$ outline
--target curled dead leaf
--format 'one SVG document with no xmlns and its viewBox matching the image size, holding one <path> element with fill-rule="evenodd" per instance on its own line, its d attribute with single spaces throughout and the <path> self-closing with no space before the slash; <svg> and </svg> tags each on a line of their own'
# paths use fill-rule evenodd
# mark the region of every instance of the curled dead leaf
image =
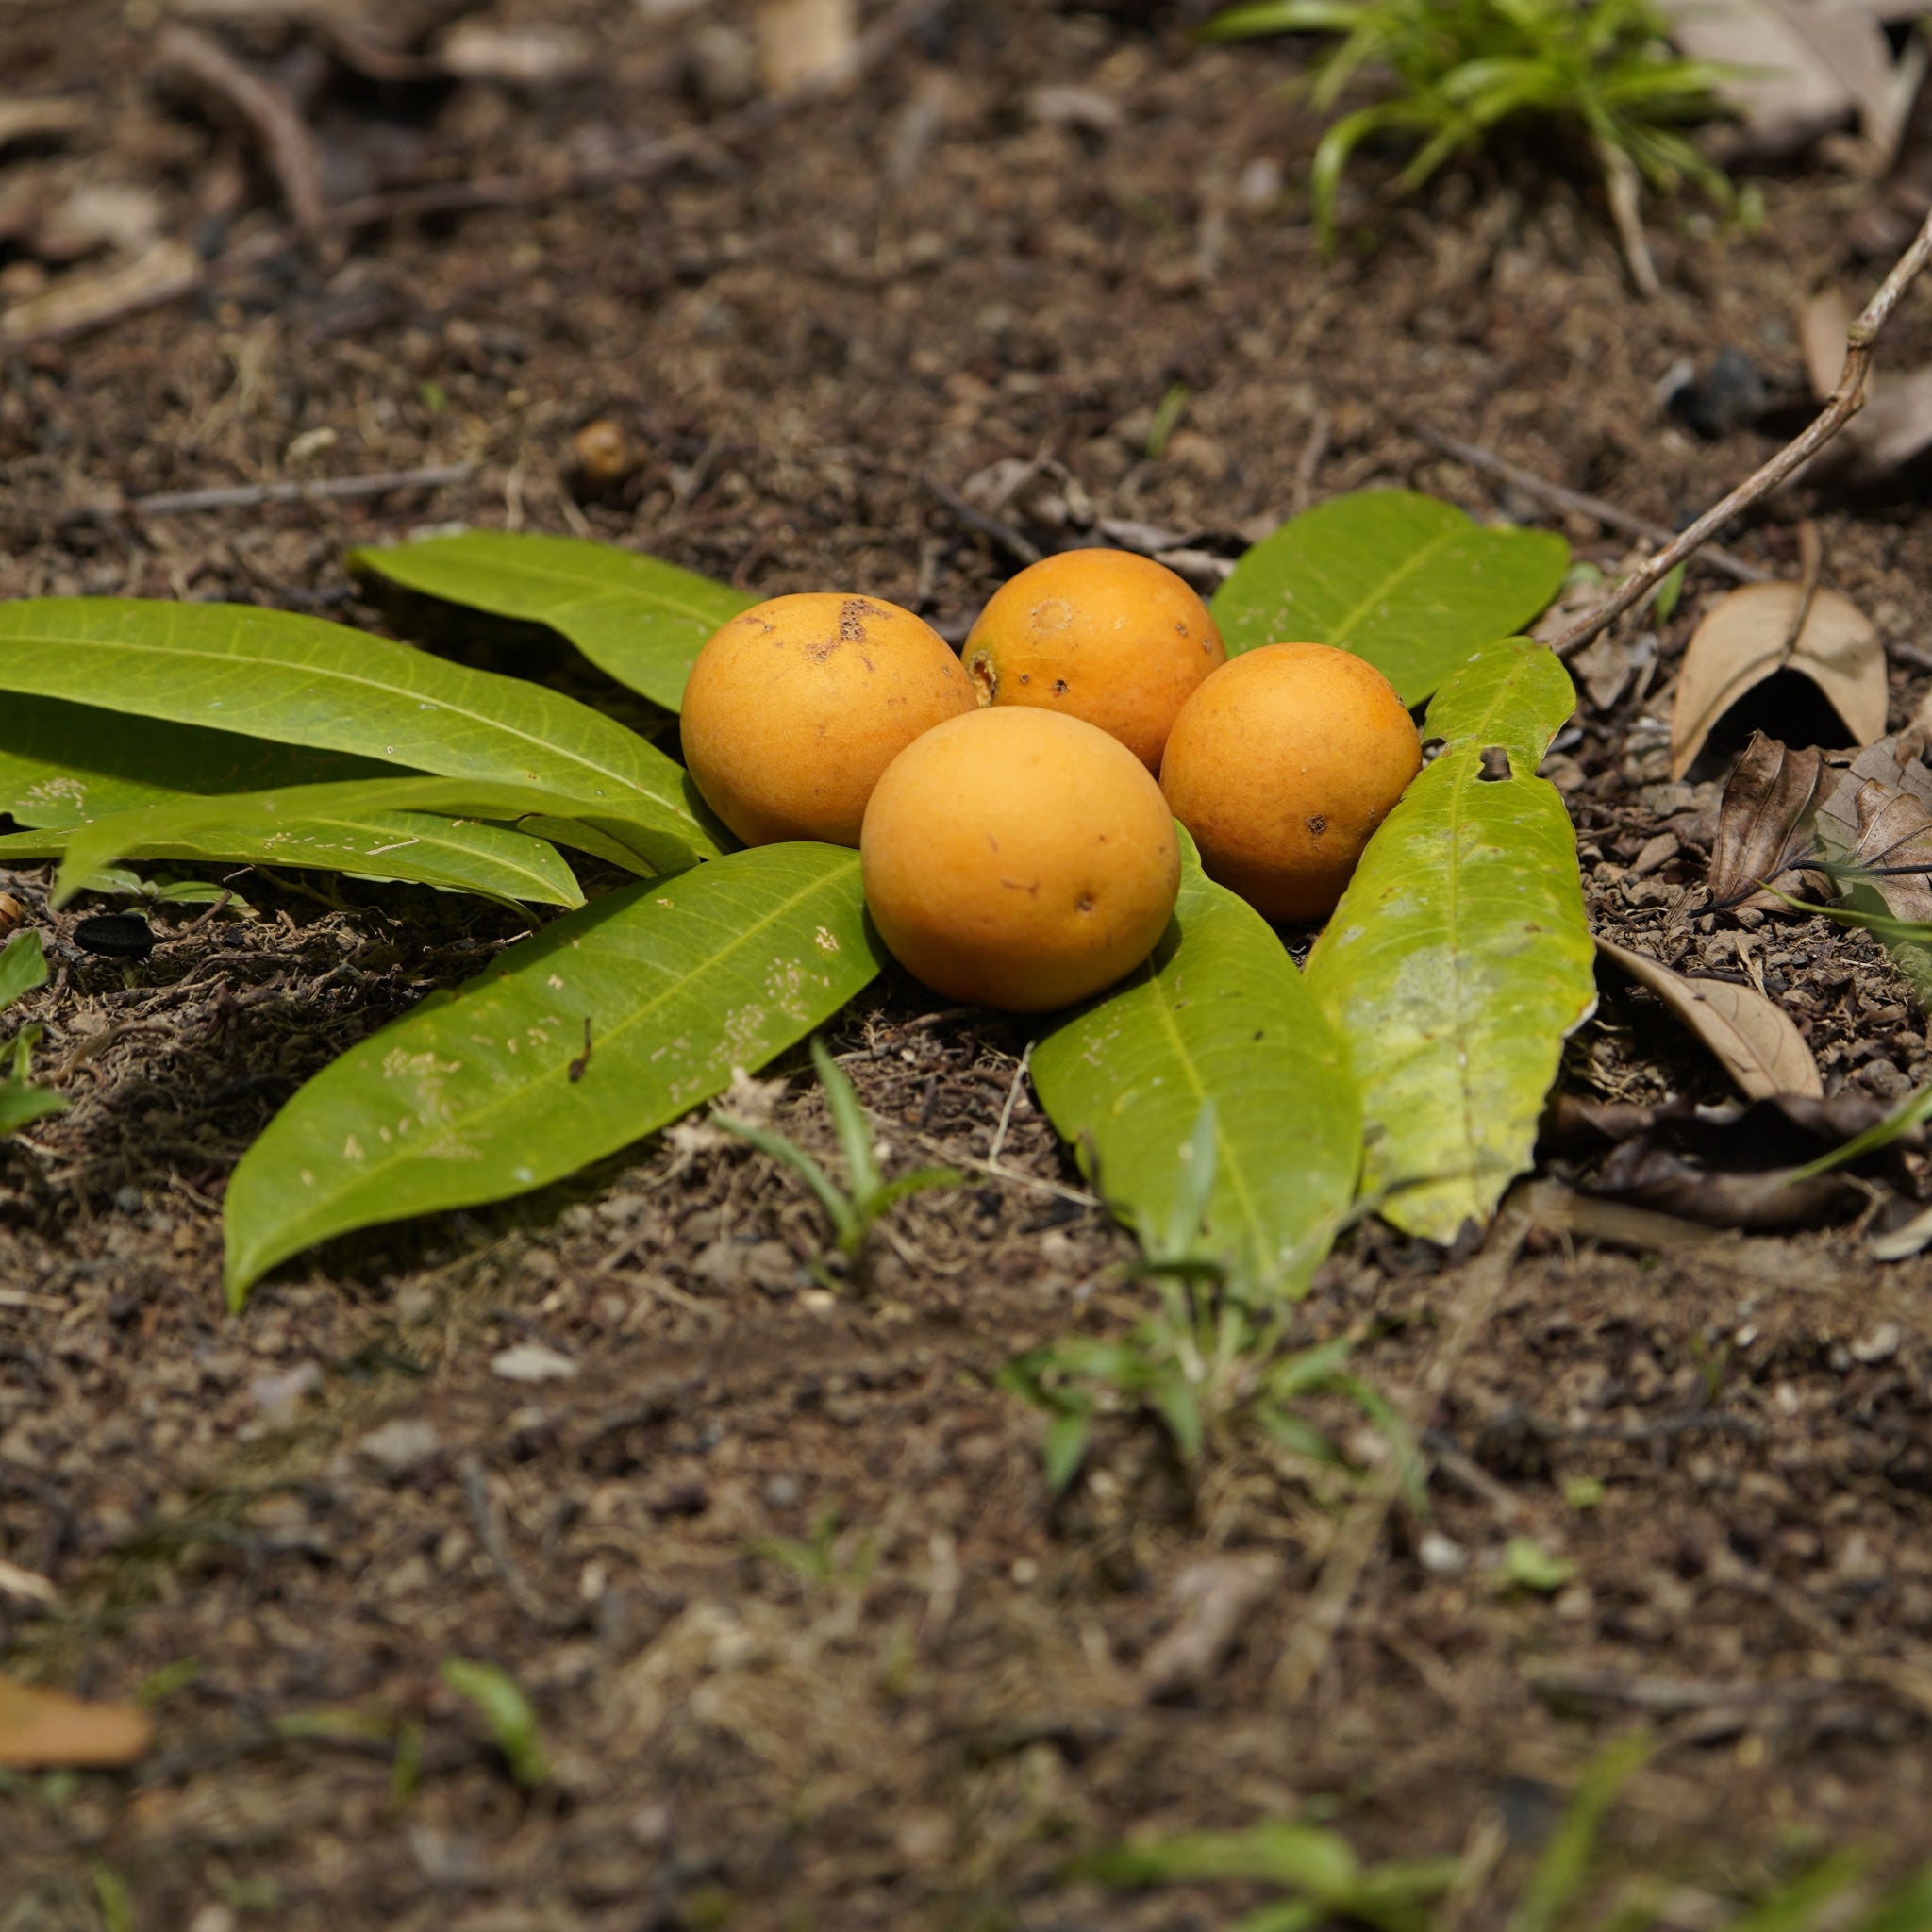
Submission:
<svg viewBox="0 0 1932 1932">
<path fill-rule="evenodd" d="M 1817 841 L 1828 858 L 1843 869 L 1837 876 L 1840 891 L 1857 885 L 1870 887 L 1895 919 L 1917 922 L 1932 921 L 1932 774 L 1917 757 L 1909 731 L 1869 744 L 1822 789 L 1816 818 Z"/>
<path fill-rule="evenodd" d="M 1672 1012 L 1709 1049 L 1742 1092 L 1752 1099 L 1779 1094 L 1823 1095 L 1823 1082 L 1808 1048 L 1790 1018 L 1768 1000 L 1748 988 L 1719 980 L 1690 980 L 1657 961 L 1598 938 L 1598 952 L 1662 1000 Z"/>
<path fill-rule="evenodd" d="M 1681 780 L 1723 715 L 1749 691 L 1780 671 L 1797 671 L 1819 688 L 1855 744 L 1868 744 L 1884 731 L 1888 693 L 1884 654 L 1877 631 L 1854 603 L 1834 591 L 1791 583 L 1746 585 L 1722 598 L 1702 619 L 1687 648 L 1679 676 L 1672 722 L 1672 777 Z"/>
<path fill-rule="evenodd" d="M 133 1763 L 148 1750 L 153 1739 L 153 1724 L 147 1713 L 133 1704 L 92 1702 L 0 1676 L 0 1767 L 17 1770 L 109 1768 Z"/>
<path fill-rule="evenodd" d="M 1805 871 L 1806 861 L 1816 857 L 1811 821 L 1824 770 L 1822 755 L 1813 748 L 1793 750 L 1757 731 L 1742 753 L 1722 797 L 1711 848 L 1708 882 L 1712 904 L 1719 908 L 1753 904 L 1776 905 L 1774 891 L 1798 897 L 1829 888 L 1824 874 Z"/>
</svg>

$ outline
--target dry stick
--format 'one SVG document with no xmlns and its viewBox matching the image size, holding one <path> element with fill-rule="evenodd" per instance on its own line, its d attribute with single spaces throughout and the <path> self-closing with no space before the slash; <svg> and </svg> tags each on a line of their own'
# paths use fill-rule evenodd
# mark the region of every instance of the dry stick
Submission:
<svg viewBox="0 0 1932 1932">
<path fill-rule="evenodd" d="M 1904 294 L 1932 258 L 1932 216 L 1928 216 L 1916 237 L 1848 332 L 1846 357 L 1838 385 L 1823 411 L 1807 428 L 1624 581 L 1601 606 L 1557 640 L 1553 647 L 1560 658 L 1578 650 L 1653 591 L 1665 576 L 1734 519 L 1767 496 L 1829 443 L 1861 407 L 1874 343 Z"/>
<path fill-rule="evenodd" d="M 946 9 L 952 0 L 901 0 L 887 16 L 859 37 L 847 57 L 825 72 L 697 127 L 653 142 L 625 158 L 591 167 L 424 187 L 364 197 L 323 210 L 314 232 L 330 234 L 408 218 L 535 206 L 651 178 L 721 145 L 765 130 L 799 110 L 829 97 L 876 66 L 908 36 Z M 51 342 L 187 298 L 287 251 L 293 238 L 277 229 L 251 238 L 208 263 L 200 273 L 142 291 L 113 314 L 88 316 L 76 324 L 60 323 L 8 339 L 0 316 L 0 347 L 12 352 Z"/>
<path fill-rule="evenodd" d="M 1378 1541 L 1386 1517 L 1402 1484 L 1403 1457 L 1394 1455 L 1366 1485 L 1345 1517 L 1307 1605 L 1273 1671 L 1267 1690 L 1270 1704 L 1284 1712 L 1298 1704 L 1322 1669 Z M 1469 1267 L 1446 1328 L 1414 1385 L 1405 1420 L 1409 1436 L 1418 1445 L 1466 1352 L 1499 1303 L 1531 1219 L 1522 1208 L 1510 1207 L 1499 1217 L 1479 1257 Z"/>
<path fill-rule="evenodd" d="M 1554 483 L 1504 458 L 1485 447 L 1460 441 L 1417 422 L 1410 424 L 1410 432 L 1446 456 L 1508 484 L 1555 509 L 1589 517 L 1607 528 L 1661 544 L 1672 542 L 1674 534 L 1666 526 L 1625 510 L 1603 499 Z M 1697 560 L 1740 582 L 1768 581 L 1773 574 L 1714 544 L 1702 550 Z"/>
<path fill-rule="evenodd" d="M 180 78 L 242 119 L 258 142 L 291 214 L 306 235 L 319 231 L 325 212 L 321 157 L 312 133 L 284 89 L 236 58 L 208 34 L 196 27 L 175 25 L 163 31 L 156 54 L 160 72 Z"/>
<path fill-rule="evenodd" d="M 467 481 L 475 473 L 475 464 L 456 464 L 306 482 L 285 482 L 270 485 L 213 487 L 200 490 L 159 493 L 130 500 L 125 507 L 127 514 L 150 517 L 215 509 L 246 508 L 271 504 L 357 499 L 413 488 L 435 488 Z"/>
</svg>

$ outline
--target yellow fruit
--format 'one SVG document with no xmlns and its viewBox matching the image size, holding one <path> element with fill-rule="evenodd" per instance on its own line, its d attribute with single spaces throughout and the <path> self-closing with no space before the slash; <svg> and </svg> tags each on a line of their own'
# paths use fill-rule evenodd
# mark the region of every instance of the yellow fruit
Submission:
<svg viewBox="0 0 1932 1932">
<path fill-rule="evenodd" d="M 1420 735 L 1395 691 L 1375 668 L 1350 652 L 1320 644 L 1278 642 L 1238 656 L 1206 681 L 1179 713 L 1168 741 L 1159 779 L 1168 803 L 1198 844 L 1206 871 L 1273 921 L 1323 920 L 1333 910 L 1370 837 L 1422 767 Z"/>
<path fill-rule="evenodd" d="M 800 839 L 858 846 L 866 805 L 877 778 L 903 749 L 932 726 L 974 708 L 974 691 L 956 655 L 941 637 L 914 614 L 883 600 L 836 593 L 805 593 L 772 599 L 732 618 L 707 641 L 693 666 L 682 704 L 681 741 L 690 772 L 706 802 L 739 838 L 753 845 Z"/>
<path fill-rule="evenodd" d="M 945 998 L 1024 1013 L 1067 1006 L 1114 983 L 1147 958 L 1168 923 L 1179 888 L 1179 854 L 1171 816 L 1157 784 L 1134 757 L 1108 735 L 1075 719 L 1018 708 L 983 709 L 941 724 L 898 756 L 879 782 L 866 814 L 860 850 L 867 906 L 887 946 L 912 974 Z"/>
<path fill-rule="evenodd" d="M 1202 600 L 1177 575 L 1149 558 L 1118 550 L 1083 549 L 1054 555 L 1023 570 L 993 595 L 974 625 L 961 653 L 984 705 L 1044 707 L 1090 723 L 1124 742 L 1151 772 L 1158 772 L 1169 730 L 1183 703 L 1226 658 L 1219 631 Z"/>
</svg>

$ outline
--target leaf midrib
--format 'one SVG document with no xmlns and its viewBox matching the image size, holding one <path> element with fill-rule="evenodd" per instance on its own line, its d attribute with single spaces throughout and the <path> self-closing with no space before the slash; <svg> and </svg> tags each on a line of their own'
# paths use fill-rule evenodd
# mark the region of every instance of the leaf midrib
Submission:
<svg viewBox="0 0 1932 1932">
<path fill-rule="evenodd" d="M 817 892 L 855 871 L 859 861 L 855 854 L 849 864 L 821 874 L 748 927 L 739 928 L 728 943 L 660 991 L 628 1017 L 597 1033 L 597 1048 L 606 1050 L 699 978 Z M 527 1105 L 531 1093 L 553 1080 L 568 1081 L 568 1064 L 546 1071 L 509 1093 L 464 1115 L 466 1124 L 485 1124 L 513 1105 Z M 422 1158 L 423 1142 L 384 1160 L 360 1168 L 352 1186 L 335 1197 L 335 1208 L 362 1191 L 379 1175 L 387 1175 Z M 321 1237 L 306 1236 L 285 1253 L 295 1253 Z M 307 1223 L 323 1218 L 321 1203 Z M 293 1223 L 285 1224 L 284 1232 L 292 1231 Z"/>
<path fill-rule="evenodd" d="M 38 633 L 31 640 L 11 640 L 97 650 L 121 650 L 177 660 L 189 658 L 208 664 L 306 673 L 348 686 L 432 706 L 440 712 L 472 723 L 563 758 L 584 770 L 608 778 L 626 791 L 648 798 L 696 824 L 679 799 L 675 801 L 547 739 L 455 703 L 331 667 L 292 664 L 282 658 L 210 651 L 192 646 L 155 645 L 124 639 L 107 640 L 80 635 L 66 637 L 57 633 Z M 125 715 L 154 715 L 110 698 L 82 700 Z M 442 774 L 459 778 L 467 774 L 458 773 Z"/>
<path fill-rule="evenodd" d="M 1383 579 L 1379 587 L 1358 601 L 1341 622 L 1331 626 L 1331 641 L 1344 643 L 1355 627 L 1376 603 L 1389 597 L 1395 588 L 1425 564 L 1442 548 L 1458 541 L 1468 533 L 1468 526 L 1446 528 L 1410 556 L 1408 559 Z"/>
<path fill-rule="evenodd" d="M 1265 1254 L 1265 1228 L 1248 1184 L 1239 1154 L 1231 1145 L 1223 1124 L 1216 1119 L 1217 1155 L 1228 1174 L 1249 1231 L 1251 1255 L 1260 1263 Z M 1204 1106 L 1210 1096 L 1189 1050 L 1157 972 L 1150 966 L 1146 969 L 1149 986 L 1181 1067 L 1197 1102 Z"/>
</svg>

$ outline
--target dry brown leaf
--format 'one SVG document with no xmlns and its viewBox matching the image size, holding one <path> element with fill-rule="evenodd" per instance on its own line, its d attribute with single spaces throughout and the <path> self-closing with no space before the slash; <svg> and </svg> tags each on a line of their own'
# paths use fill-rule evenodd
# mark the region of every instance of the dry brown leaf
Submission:
<svg viewBox="0 0 1932 1932">
<path fill-rule="evenodd" d="M 1822 755 L 1814 749 L 1791 750 L 1759 731 L 1754 733 L 1727 784 L 1719 808 L 1708 869 L 1708 888 L 1716 908 L 1772 902 L 1770 888 L 1799 895 L 1829 889 L 1822 874 L 1807 873 L 1806 862 L 1816 856 L 1811 820 L 1824 770 Z"/>
<path fill-rule="evenodd" d="M 88 1702 L 59 1691 L 31 1687 L 0 1675 L 0 1767 L 17 1770 L 108 1768 L 131 1764 L 145 1753 L 153 1740 L 153 1724 L 147 1713 L 132 1704 Z"/>
<path fill-rule="evenodd" d="M 1827 285 L 1811 293 L 1799 308 L 1798 331 L 1807 378 L 1815 398 L 1822 402 L 1833 393 L 1840 380 L 1847 350 L 1847 336 L 1856 315 L 1845 293 L 1837 285 Z M 1868 399 L 1872 385 L 1868 377 Z"/>
<path fill-rule="evenodd" d="M 768 92 L 779 92 L 826 75 L 851 58 L 858 37 L 856 0 L 762 0 L 757 18 L 758 42 L 761 74 Z"/>
<path fill-rule="evenodd" d="M 1835 591 L 1814 589 L 1807 608 L 1805 587 L 1794 582 L 1746 585 L 1720 599 L 1700 623 L 1688 646 L 1679 675 L 1672 722 L 1672 778 L 1682 779 L 1722 715 L 1750 691 L 1782 669 L 1799 672 L 1819 687 L 1857 744 L 1868 744 L 1884 731 L 1888 694 L 1884 652 L 1876 630 L 1855 604 Z"/>
<path fill-rule="evenodd" d="M 1833 858 L 1862 869 L 1862 878 L 1896 919 L 1932 922 L 1932 774 L 1916 756 L 1916 741 L 1909 730 L 1868 745 L 1823 793 L 1816 817 L 1820 842 Z"/>
<path fill-rule="evenodd" d="M 1817 138 L 1857 121 L 1864 135 L 1890 155 L 1903 109 L 1884 31 L 1867 9 L 1825 0 L 1664 0 L 1673 41 L 1690 57 L 1739 69 L 1724 90 L 1743 110 L 1743 126 L 1728 137 L 1732 151 L 1765 158 L 1791 156 Z"/>
<path fill-rule="evenodd" d="M 1598 938 L 1598 950 L 1634 979 L 1657 995 L 1674 1014 L 1711 1051 L 1742 1092 L 1752 1099 L 1791 1093 L 1823 1097 L 1823 1083 L 1811 1053 L 1790 1019 L 1768 1000 L 1749 989 L 1720 980 L 1690 980 L 1658 962 Z"/>
</svg>

